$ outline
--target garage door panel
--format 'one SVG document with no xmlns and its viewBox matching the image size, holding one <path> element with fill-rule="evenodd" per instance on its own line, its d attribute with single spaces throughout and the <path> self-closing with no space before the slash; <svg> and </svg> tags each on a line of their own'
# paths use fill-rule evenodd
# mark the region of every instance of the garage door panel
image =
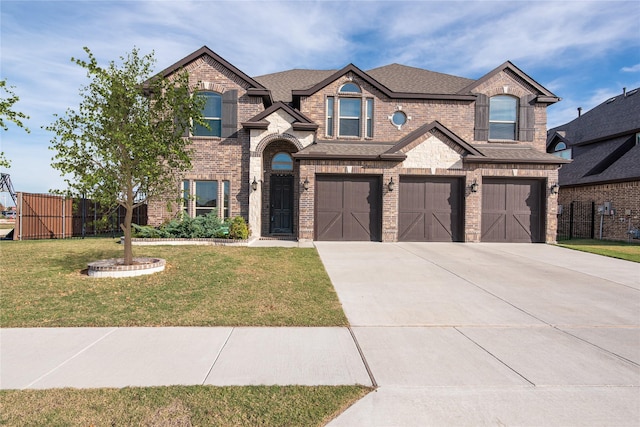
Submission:
<svg viewBox="0 0 640 427">
<path fill-rule="evenodd" d="M 542 210 L 544 205 L 542 199 L 542 181 L 526 179 L 485 179 L 483 183 L 482 208 L 482 235 L 481 240 L 487 242 L 542 242 L 543 219 Z"/>
<path fill-rule="evenodd" d="M 398 218 L 398 240 L 403 241 L 462 241 L 462 213 L 461 180 L 457 178 L 439 177 L 408 177 L 400 177 L 399 211 Z"/>
<path fill-rule="evenodd" d="M 316 213 L 316 240 L 379 241 L 381 237 L 381 200 L 380 181 L 378 177 L 366 176 L 318 176 L 316 180 L 317 184 Z"/>
</svg>

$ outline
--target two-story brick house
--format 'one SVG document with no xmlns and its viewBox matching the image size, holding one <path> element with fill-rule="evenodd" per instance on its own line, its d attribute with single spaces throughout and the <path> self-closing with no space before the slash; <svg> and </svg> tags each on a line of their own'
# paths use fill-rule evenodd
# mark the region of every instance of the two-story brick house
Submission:
<svg viewBox="0 0 640 427">
<path fill-rule="evenodd" d="M 476 81 L 396 64 L 365 71 L 351 64 L 339 70 L 292 70 L 251 78 L 205 46 L 162 72 L 166 77 L 183 68 L 190 74 L 191 85 L 208 100 L 204 113 L 212 129 L 198 128 L 190 137 L 194 147 L 193 169 L 181 178 L 182 184 L 176 186 L 176 196 L 182 191 L 192 196 L 184 208 L 189 215 L 203 214 L 216 207 L 222 217 L 241 215 L 248 220 L 254 237 L 279 237 L 312 240 L 553 242 L 556 235 L 556 195 L 552 189 L 557 181 L 557 169 L 565 160 L 546 153 L 546 107 L 560 99 L 508 61 Z M 175 213 L 167 211 L 163 202 L 149 207 L 149 222 L 157 224 Z"/>
</svg>

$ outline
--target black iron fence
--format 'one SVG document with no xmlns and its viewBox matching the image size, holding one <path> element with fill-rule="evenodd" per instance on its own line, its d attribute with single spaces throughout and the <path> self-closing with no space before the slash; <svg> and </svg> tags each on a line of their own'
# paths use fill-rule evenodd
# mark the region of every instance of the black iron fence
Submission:
<svg viewBox="0 0 640 427">
<path fill-rule="evenodd" d="M 596 225 L 596 209 L 595 202 L 588 202 L 574 201 L 567 205 L 563 205 L 561 213 L 558 216 L 558 228 L 557 235 L 558 239 L 564 239 L 585 238 L 592 239 L 595 237 Z"/>
</svg>

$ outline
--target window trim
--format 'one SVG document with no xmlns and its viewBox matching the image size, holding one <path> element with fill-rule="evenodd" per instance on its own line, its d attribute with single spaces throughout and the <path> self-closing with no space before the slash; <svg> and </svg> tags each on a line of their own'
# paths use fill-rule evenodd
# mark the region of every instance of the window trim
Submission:
<svg viewBox="0 0 640 427">
<path fill-rule="evenodd" d="M 338 102 L 339 107 L 338 108 L 338 137 L 351 138 L 355 138 L 362 139 L 362 124 L 363 114 L 362 97 L 345 96 L 339 97 Z M 342 100 L 355 100 L 359 101 L 359 116 L 344 116 L 342 112 Z M 346 135 L 341 133 L 342 127 L 342 120 L 357 120 L 358 122 L 357 131 L 358 129 L 358 135 Z"/>
<path fill-rule="evenodd" d="M 488 140 L 493 141 L 518 141 L 519 139 L 518 131 L 519 121 L 519 107 L 520 101 L 518 97 L 503 94 L 499 94 L 489 98 L 488 107 L 489 105 L 488 118 Z M 491 115 L 492 110 L 491 106 L 492 100 L 496 99 L 499 98 L 506 98 L 515 101 L 515 104 L 513 108 L 513 111 L 515 118 L 513 121 L 509 120 L 492 120 Z M 496 138 L 491 135 L 492 124 L 513 124 L 513 138 Z"/>
<path fill-rule="evenodd" d="M 326 107 L 326 125 L 325 132 L 326 136 L 334 136 L 335 112 L 335 96 L 327 96 Z"/>
<path fill-rule="evenodd" d="M 202 119 L 205 121 L 215 121 L 219 122 L 219 134 L 213 133 L 213 130 L 204 130 L 213 134 L 200 134 L 196 133 L 197 125 L 194 124 L 192 134 L 192 136 L 197 137 L 211 137 L 218 138 L 222 137 L 223 117 L 223 94 L 213 91 L 199 91 L 195 96 L 205 96 L 209 99 L 209 95 L 203 95 L 206 94 L 211 94 L 216 95 L 217 100 L 218 98 L 220 113 L 220 117 L 208 116 L 204 116 L 204 109 L 206 109 L 206 102 L 203 108 L 203 115 Z"/>
</svg>

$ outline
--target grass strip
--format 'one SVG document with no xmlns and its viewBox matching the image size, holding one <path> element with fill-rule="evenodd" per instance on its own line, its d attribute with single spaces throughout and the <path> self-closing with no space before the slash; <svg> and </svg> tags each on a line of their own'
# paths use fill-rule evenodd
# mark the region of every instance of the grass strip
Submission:
<svg viewBox="0 0 640 427">
<path fill-rule="evenodd" d="M 558 246 L 581 251 L 640 263 L 640 245 L 638 244 L 624 242 L 588 239 L 577 239 L 573 240 L 558 241 Z"/>
<path fill-rule="evenodd" d="M 262 386 L 240 387 L 186 386 L 110 389 L 67 389 L 0 391 L 0 425 L 9 426 L 132 426 L 202 426 L 209 425 L 242 426 L 320 426 L 325 424 L 371 390 L 361 386 Z"/>
<path fill-rule="evenodd" d="M 0 242 L 2 273 L 0 277 L 0 327 L 93 327 L 116 326 L 346 326 L 347 322 L 334 289 L 315 249 L 226 247 L 222 246 L 156 246 L 134 247 L 134 256 L 151 256 L 167 259 L 166 271 L 157 274 L 127 278 L 94 278 L 86 275 L 87 263 L 101 259 L 122 257 L 122 247 L 113 239 L 79 239 Z"/>
</svg>

